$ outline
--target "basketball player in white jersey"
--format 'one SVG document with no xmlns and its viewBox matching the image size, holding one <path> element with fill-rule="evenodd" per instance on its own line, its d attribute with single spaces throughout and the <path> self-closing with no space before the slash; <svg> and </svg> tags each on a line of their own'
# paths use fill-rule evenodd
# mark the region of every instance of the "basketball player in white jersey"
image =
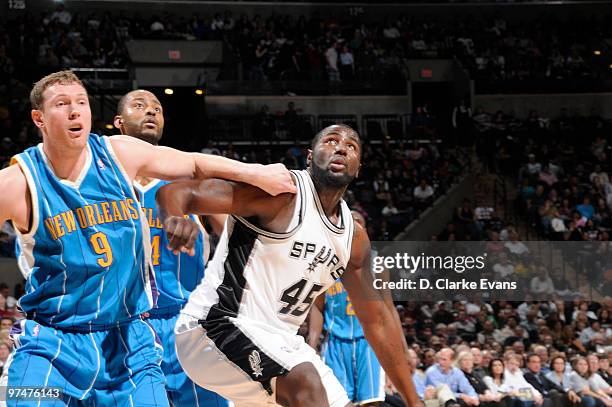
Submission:
<svg viewBox="0 0 612 407">
<path fill-rule="evenodd" d="M 369 263 L 370 243 L 365 230 L 354 222 L 342 195 L 359 170 L 361 149 L 360 136 L 348 126 L 335 125 L 322 130 L 313 140 L 308 170 L 292 172 L 298 191 L 297 195 L 283 194 L 273 197 L 255 187 L 219 180 L 178 182 L 161 187 L 157 197 L 172 249 L 190 249 L 198 228 L 183 217 L 184 213 L 230 213 L 224 232 L 202 283 L 194 290 L 177 323 L 176 338 L 177 355 L 185 371 L 194 382 L 234 402 L 238 406 L 322 406 L 343 407 L 351 404 L 346 393 L 332 372 L 296 332 L 306 317 L 314 299 L 340 278 L 350 296 L 366 336 L 385 370 L 409 406 L 414 407 L 419 403 L 413 386 L 407 348 L 399 321 L 387 300 L 373 289 Z"/>
</svg>

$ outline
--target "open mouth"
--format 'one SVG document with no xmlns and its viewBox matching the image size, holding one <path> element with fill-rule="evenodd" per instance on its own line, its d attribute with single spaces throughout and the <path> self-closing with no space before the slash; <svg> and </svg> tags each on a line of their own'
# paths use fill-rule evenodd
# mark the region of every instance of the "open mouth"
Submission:
<svg viewBox="0 0 612 407">
<path fill-rule="evenodd" d="M 83 126 L 78 124 L 77 125 L 73 125 L 67 129 L 69 130 L 69 131 L 72 135 L 77 136 L 82 132 L 83 128 Z"/>
</svg>

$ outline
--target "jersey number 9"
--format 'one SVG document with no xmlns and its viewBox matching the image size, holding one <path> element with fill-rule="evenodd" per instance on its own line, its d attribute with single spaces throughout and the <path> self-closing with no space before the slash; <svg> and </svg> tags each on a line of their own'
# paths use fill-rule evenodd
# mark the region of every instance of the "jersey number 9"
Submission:
<svg viewBox="0 0 612 407">
<path fill-rule="evenodd" d="M 108 267 L 112 264 L 113 260 L 113 256 L 111 248 L 107 238 L 105 234 L 101 232 L 97 232 L 91 236 L 90 241 L 92 245 L 94 252 L 99 255 L 104 256 L 97 259 L 97 263 L 102 267 Z"/>
</svg>

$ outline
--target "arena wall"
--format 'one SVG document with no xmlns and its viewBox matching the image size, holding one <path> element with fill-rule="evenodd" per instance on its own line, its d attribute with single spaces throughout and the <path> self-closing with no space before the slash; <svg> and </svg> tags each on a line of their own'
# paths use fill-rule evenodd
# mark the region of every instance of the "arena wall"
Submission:
<svg viewBox="0 0 612 407">
<path fill-rule="evenodd" d="M 410 114 L 412 110 L 411 97 L 407 96 L 209 96 L 206 100 L 207 115 L 238 114 L 242 115 L 257 114 L 263 105 L 267 105 L 272 113 L 286 111 L 288 102 L 294 102 L 296 109 L 301 109 L 300 113 L 316 115 L 357 115 L 359 120 L 362 115 L 369 114 L 393 115 Z"/>
<path fill-rule="evenodd" d="M 558 117 L 562 108 L 566 108 L 570 116 L 575 114 L 582 115 L 589 115 L 591 108 L 595 109 L 596 113 L 607 119 L 612 119 L 612 93 L 603 93 L 599 94 L 531 94 L 527 95 L 523 94 L 511 95 L 474 95 L 473 100 L 473 108 L 483 107 L 489 114 L 499 110 L 505 113 L 514 113 L 515 117 L 520 118 L 526 118 L 531 110 L 537 110 L 541 116 L 551 118 Z"/>
</svg>

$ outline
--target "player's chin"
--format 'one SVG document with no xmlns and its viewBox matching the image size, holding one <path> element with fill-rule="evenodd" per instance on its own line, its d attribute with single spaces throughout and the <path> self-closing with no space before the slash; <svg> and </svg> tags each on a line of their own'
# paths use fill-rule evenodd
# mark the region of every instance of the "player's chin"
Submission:
<svg viewBox="0 0 612 407">
<path fill-rule="evenodd" d="M 143 129 L 141 132 L 141 139 L 152 144 L 157 144 L 160 138 L 160 136 L 157 130 L 151 129 Z"/>
<path fill-rule="evenodd" d="M 328 180 L 332 184 L 338 186 L 345 186 L 351 183 L 355 176 L 350 175 L 347 169 L 340 171 L 336 171 L 328 170 L 326 175 Z"/>
</svg>

